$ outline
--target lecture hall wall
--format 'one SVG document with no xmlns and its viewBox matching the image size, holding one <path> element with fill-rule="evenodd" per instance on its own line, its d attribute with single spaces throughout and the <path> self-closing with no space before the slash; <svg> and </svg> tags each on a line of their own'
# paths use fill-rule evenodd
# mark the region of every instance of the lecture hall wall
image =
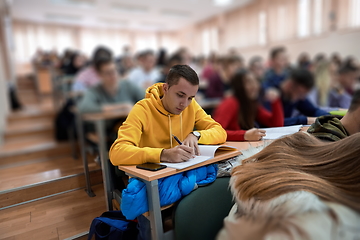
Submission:
<svg viewBox="0 0 360 240">
<path fill-rule="evenodd" d="M 175 32 L 140 32 L 135 30 L 93 29 L 85 27 L 66 26 L 21 22 L 14 20 L 14 32 L 15 44 L 18 50 L 22 47 L 23 51 L 17 51 L 17 60 L 26 60 L 35 51 L 35 47 L 31 48 L 24 43 L 19 42 L 18 36 L 23 35 L 23 39 L 27 39 L 24 35 L 31 29 L 42 28 L 48 35 L 49 39 L 55 36 L 68 36 L 67 41 L 72 43 L 74 47 L 83 50 L 89 55 L 95 43 L 83 45 L 93 39 L 99 39 L 103 37 L 118 53 L 124 44 L 129 44 L 135 52 L 144 48 L 147 43 L 153 50 L 164 46 L 171 52 L 182 46 L 186 46 L 195 55 L 206 55 L 213 51 L 220 53 L 225 53 L 231 48 L 235 48 L 247 61 L 251 56 L 259 55 L 267 59 L 269 51 L 272 47 L 282 45 L 288 49 L 290 61 L 295 62 L 300 53 L 307 52 L 312 57 L 318 53 L 324 53 L 328 55 L 334 52 L 338 52 L 343 56 L 353 56 L 360 60 L 359 42 L 360 38 L 360 15 L 356 9 L 360 9 L 360 0 L 253 0 L 247 5 L 213 17 L 186 27 Z M 52 39 L 52 43 L 58 41 L 60 45 L 64 40 Z"/>
</svg>

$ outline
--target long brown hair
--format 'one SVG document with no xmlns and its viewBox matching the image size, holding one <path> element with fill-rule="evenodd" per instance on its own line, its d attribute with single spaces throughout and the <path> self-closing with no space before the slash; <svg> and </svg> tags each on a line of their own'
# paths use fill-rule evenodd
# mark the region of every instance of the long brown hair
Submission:
<svg viewBox="0 0 360 240">
<path fill-rule="evenodd" d="M 231 183 L 233 192 L 239 200 L 244 201 L 253 198 L 260 200 L 268 200 L 293 191 L 308 191 L 327 201 L 343 204 L 360 213 L 360 133 L 355 134 L 336 142 L 328 143 L 323 142 L 312 136 L 306 133 L 299 132 L 289 136 L 276 140 L 259 153 L 251 157 L 244 160 L 242 164 L 233 169 Z"/>
<path fill-rule="evenodd" d="M 231 85 L 233 92 L 234 97 L 238 100 L 240 107 L 240 109 L 238 115 L 238 123 L 241 127 L 241 129 L 248 130 L 254 127 L 258 105 L 258 101 L 257 100 L 253 100 L 249 98 L 245 88 L 245 80 L 247 76 L 249 73 L 248 72 L 244 70 L 240 70 L 232 77 L 231 81 Z"/>
</svg>

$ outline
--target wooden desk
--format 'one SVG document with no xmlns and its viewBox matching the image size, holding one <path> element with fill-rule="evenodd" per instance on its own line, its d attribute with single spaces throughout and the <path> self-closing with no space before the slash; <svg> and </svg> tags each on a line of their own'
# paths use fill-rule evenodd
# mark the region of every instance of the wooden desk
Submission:
<svg viewBox="0 0 360 240">
<path fill-rule="evenodd" d="M 155 172 L 139 169 L 134 166 L 119 166 L 119 169 L 124 171 L 128 175 L 132 177 L 136 177 L 142 181 L 146 184 L 149 210 L 149 217 L 151 228 L 152 239 L 154 240 L 173 239 L 173 232 L 169 231 L 165 233 L 163 231 L 163 227 L 161 213 L 159 193 L 158 183 L 158 179 L 169 176 L 203 166 L 233 157 L 237 156 L 241 154 L 241 152 L 237 150 L 233 151 L 229 151 L 219 152 L 214 158 L 187 168 L 179 170 L 172 168 L 166 168 Z"/>
<path fill-rule="evenodd" d="M 218 154 L 213 158 L 201 163 L 191 166 L 187 168 L 178 170 L 178 169 L 168 167 L 164 169 L 157 171 L 149 171 L 136 168 L 137 167 L 133 165 L 129 166 L 119 166 L 119 169 L 125 172 L 133 177 L 141 178 L 143 180 L 147 181 L 151 181 L 170 176 L 179 173 L 207 165 L 240 155 L 242 153 L 239 151 L 226 151 L 226 152 L 222 154 Z"/>
<path fill-rule="evenodd" d="M 93 122 L 96 127 L 96 133 L 98 137 L 98 142 L 97 142 L 99 150 L 102 172 L 105 195 L 105 198 L 107 210 L 112 210 L 112 192 L 113 188 L 111 179 L 109 171 L 110 167 L 108 159 L 108 150 L 106 144 L 106 135 L 105 120 L 120 118 L 126 118 L 130 110 L 120 110 L 118 111 L 82 114 L 78 113 L 76 114 L 77 128 L 79 138 L 84 170 L 86 181 L 86 190 L 87 194 L 91 197 L 95 196 L 91 188 L 89 173 L 87 156 L 86 155 L 85 142 L 85 138 L 83 124 L 84 121 Z"/>
</svg>

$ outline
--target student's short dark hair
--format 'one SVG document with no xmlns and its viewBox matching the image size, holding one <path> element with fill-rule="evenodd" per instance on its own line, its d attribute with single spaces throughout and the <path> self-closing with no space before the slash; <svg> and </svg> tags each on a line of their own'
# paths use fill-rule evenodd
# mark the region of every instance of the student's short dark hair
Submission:
<svg viewBox="0 0 360 240">
<path fill-rule="evenodd" d="M 286 51 L 286 48 L 284 47 L 274 47 L 276 48 L 272 48 L 270 52 L 270 57 L 271 59 L 275 59 L 279 54 Z"/>
<path fill-rule="evenodd" d="M 339 68 L 338 73 L 340 74 L 344 74 L 356 72 L 358 71 L 358 68 L 349 62 L 346 62 Z"/>
<path fill-rule="evenodd" d="M 94 50 L 92 58 L 92 61 L 94 65 L 96 61 L 101 58 L 107 58 L 112 59 L 113 55 L 112 51 L 108 48 L 104 46 L 99 46 Z"/>
<path fill-rule="evenodd" d="M 297 84 L 304 87 L 309 90 L 313 88 L 315 84 L 314 76 L 313 76 L 311 72 L 305 69 L 295 68 L 290 71 L 290 75 L 289 78 Z"/>
<path fill-rule="evenodd" d="M 353 95 L 352 100 L 350 106 L 348 110 L 350 112 L 354 111 L 360 107 L 360 89 L 356 91 L 355 92 Z"/>
<path fill-rule="evenodd" d="M 113 62 L 111 58 L 105 57 L 101 57 L 97 59 L 96 59 L 94 63 L 94 67 L 97 72 L 100 72 L 101 68 L 101 67 L 105 65 Z"/>
<path fill-rule="evenodd" d="M 193 85 L 199 85 L 199 79 L 197 74 L 190 66 L 186 65 L 175 65 L 170 69 L 165 82 L 170 86 L 168 87 L 170 87 L 177 84 L 180 78 L 182 77 L 192 84 Z"/>
</svg>

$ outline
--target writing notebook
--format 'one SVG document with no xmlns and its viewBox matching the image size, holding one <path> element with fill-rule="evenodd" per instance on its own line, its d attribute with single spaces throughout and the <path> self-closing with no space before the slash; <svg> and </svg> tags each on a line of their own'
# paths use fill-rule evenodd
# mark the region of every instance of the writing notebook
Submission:
<svg viewBox="0 0 360 240">
<path fill-rule="evenodd" d="M 261 128 L 262 130 L 266 130 L 266 136 L 263 137 L 263 139 L 268 140 L 274 140 L 282 137 L 288 135 L 298 132 L 302 126 L 303 125 L 296 125 L 292 126 L 283 127 L 265 128 Z"/>
<path fill-rule="evenodd" d="M 185 162 L 177 163 L 167 163 L 161 162 L 161 164 L 165 165 L 172 168 L 179 169 L 183 169 L 194 165 L 205 161 L 211 159 L 215 157 L 215 153 L 217 152 L 226 151 L 234 151 L 238 149 L 236 147 L 220 145 L 199 145 L 200 153 L 201 155 L 194 158 L 192 158 Z"/>
</svg>

